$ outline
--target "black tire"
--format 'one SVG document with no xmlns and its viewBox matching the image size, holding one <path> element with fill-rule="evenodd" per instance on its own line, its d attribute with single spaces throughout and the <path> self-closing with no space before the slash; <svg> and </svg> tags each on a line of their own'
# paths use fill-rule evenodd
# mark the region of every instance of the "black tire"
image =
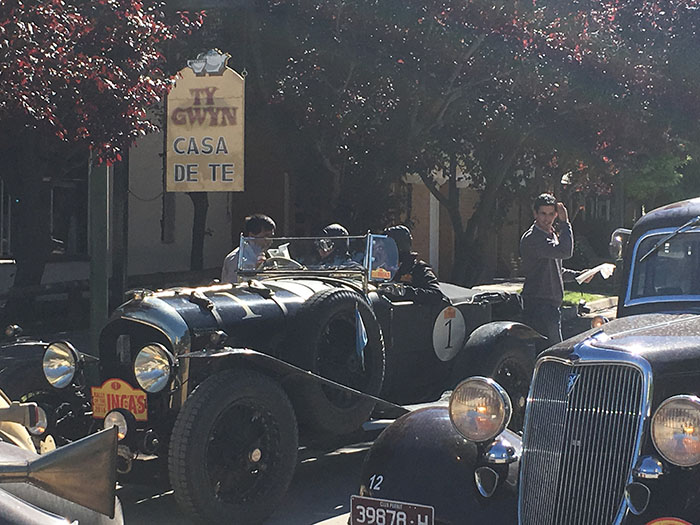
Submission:
<svg viewBox="0 0 700 525">
<path fill-rule="evenodd" d="M 478 375 L 492 378 L 506 390 L 511 400 L 512 406 L 512 414 L 508 428 L 514 431 L 522 431 L 524 423 L 525 407 L 534 366 L 534 357 L 522 349 L 507 347 L 494 348 L 487 358 L 477 363 L 472 371 L 470 371 L 470 375 Z"/>
<path fill-rule="evenodd" d="M 384 375 L 385 351 L 381 330 L 375 315 L 363 296 L 355 291 L 344 289 L 334 289 L 318 292 L 305 303 L 299 315 L 299 329 L 290 350 L 290 359 L 296 365 L 324 377 L 362 392 L 377 396 L 381 390 Z M 304 381 L 295 391 L 294 400 L 300 422 L 311 431 L 326 435 L 343 435 L 357 430 L 369 417 L 375 405 L 375 401 L 310 381 Z M 367 343 L 363 350 L 364 364 L 356 351 L 356 307 L 359 312 L 367 335 Z"/>
<path fill-rule="evenodd" d="M 298 437 L 297 425 L 292 405 L 281 386 L 270 378 L 254 371 L 228 370 L 210 377 L 195 389 L 181 409 L 175 422 L 171 437 L 168 462 L 170 480 L 177 502 L 196 519 L 204 523 L 254 524 L 262 522 L 277 507 L 287 490 L 293 476 L 297 461 Z"/>
</svg>

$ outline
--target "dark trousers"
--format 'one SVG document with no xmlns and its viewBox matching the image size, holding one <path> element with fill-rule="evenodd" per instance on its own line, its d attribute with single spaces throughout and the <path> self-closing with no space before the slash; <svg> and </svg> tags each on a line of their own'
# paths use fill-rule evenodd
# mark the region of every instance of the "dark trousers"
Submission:
<svg viewBox="0 0 700 525">
<path fill-rule="evenodd" d="M 562 341 L 561 326 L 561 311 L 560 307 L 555 305 L 550 302 L 537 299 L 524 297 L 523 300 L 523 316 L 524 322 L 548 338 L 551 345 Z"/>
</svg>

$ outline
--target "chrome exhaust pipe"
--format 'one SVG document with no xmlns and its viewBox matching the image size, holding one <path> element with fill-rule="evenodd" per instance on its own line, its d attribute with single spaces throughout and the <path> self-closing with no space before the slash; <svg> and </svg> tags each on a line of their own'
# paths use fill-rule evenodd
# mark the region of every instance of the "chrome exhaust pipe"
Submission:
<svg viewBox="0 0 700 525">
<path fill-rule="evenodd" d="M 53 494 L 113 518 L 115 513 L 116 457 L 115 451 L 117 444 L 117 430 L 115 428 L 91 435 L 46 454 L 38 456 L 14 447 L 16 455 L 0 465 L 0 482 L 28 482 Z"/>
</svg>

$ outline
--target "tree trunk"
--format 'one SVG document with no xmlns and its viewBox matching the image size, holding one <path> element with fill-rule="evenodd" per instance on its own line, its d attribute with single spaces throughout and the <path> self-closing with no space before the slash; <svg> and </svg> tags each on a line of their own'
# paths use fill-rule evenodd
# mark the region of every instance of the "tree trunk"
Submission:
<svg viewBox="0 0 700 525">
<path fill-rule="evenodd" d="M 109 307 L 111 311 L 124 302 L 124 293 L 127 287 L 128 240 L 129 198 L 129 154 L 127 150 L 123 155 L 123 160 L 114 166 L 113 201 L 112 200 L 114 218 L 112 242 L 112 278 L 110 282 L 110 296 Z"/>
<path fill-rule="evenodd" d="M 191 251 L 190 270 L 203 270 L 204 246 L 204 241 L 206 233 L 206 223 L 208 208 L 208 194 L 203 192 L 190 192 L 188 194 L 193 203 L 194 211 L 192 234 L 192 244 Z"/>
<path fill-rule="evenodd" d="M 496 207 L 498 194 L 508 173 L 511 169 L 527 136 L 521 136 L 514 140 L 509 148 L 499 149 L 494 147 L 490 160 L 484 167 L 486 173 L 491 174 L 486 179 L 486 187 L 481 193 L 475 210 L 470 218 L 464 231 L 455 231 L 455 257 L 454 268 L 460 272 L 454 276 L 456 284 L 472 286 L 491 276 L 486 272 L 489 267 L 483 254 L 489 237 L 496 234 L 493 216 Z"/>
</svg>

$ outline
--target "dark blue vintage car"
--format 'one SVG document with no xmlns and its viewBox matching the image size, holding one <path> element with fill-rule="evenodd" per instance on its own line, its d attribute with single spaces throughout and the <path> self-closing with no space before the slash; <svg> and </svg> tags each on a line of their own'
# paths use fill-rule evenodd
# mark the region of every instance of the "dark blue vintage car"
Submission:
<svg viewBox="0 0 700 525">
<path fill-rule="evenodd" d="M 506 429 L 513 402 L 499 383 L 484 377 L 471 377 L 455 388 L 448 405 L 410 412 L 388 427 L 374 443 L 363 466 L 360 495 L 353 497 L 352 524 L 377 525 L 389 515 L 414 522 L 450 524 L 487 523 L 534 525 L 677 524 L 700 522 L 700 271 L 700 198 L 672 204 L 646 214 L 630 230 L 616 230 L 610 246 L 624 256 L 624 270 L 616 320 L 600 325 L 544 351 L 537 360 L 527 402 L 523 434 Z"/>
<path fill-rule="evenodd" d="M 521 428 L 526 397 L 540 335 L 521 323 L 503 320 L 518 311 L 514 296 L 443 285 L 444 297 L 429 301 L 408 300 L 401 286 L 391 280 L 398 266 L 398 252 L 393 239 L 379 234 L 356 237 L 241 239 L 239 267 L 240 284 L 132 292 L 131 299 L 115 311 L 99 337 L 99 382 L 86 393 L 82 369 L 92 363 L 64 341 L 24 348 L 43 364 L 44 375 L 26 398 L 40 402 L 55 398 L 74 415 L 85 414 L 85 399 L 91 417 L 81 425 L 120 429 L 120 471 L 127 472 L 137 457 L 156 455 L 168 463 L 169 477 L 179 504 L 193 516 L 208 522 L 258 523 L 273 511 L 286 491 L 296 468 L 298 443 L 334 442 L 356 432 L 371 416 L 393 417 L 406 411 L 398 405 L 433 400 L 472 373 L 496 378 L 515 402 L 513 426 Z M 66 420 L 56 406 L 46 406 L 47 412 L 55 414 L 55 429 Z M 332 245 L 339 250 L 333 259 L 321 257 Z M 16 355 L 22 351 L 8 343 L 7 351 Z"/>
</svg>

